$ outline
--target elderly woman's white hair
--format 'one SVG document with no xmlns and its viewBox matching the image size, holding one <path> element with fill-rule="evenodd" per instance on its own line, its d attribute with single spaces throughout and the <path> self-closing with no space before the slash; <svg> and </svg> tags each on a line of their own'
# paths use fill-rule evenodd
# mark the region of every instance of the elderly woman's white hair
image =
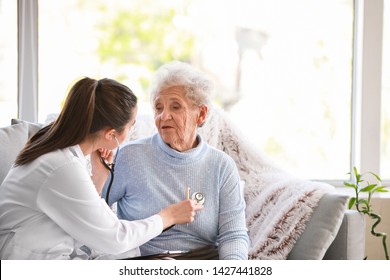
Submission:
<svg viewBox="0 0 390 280">
<path fill-rule="evenodd" d="M 197 70 L 192 66 L 190 64 L 178 61 L 173 61 L 163 65 L 157 70 L 154 82 L 151 91 L 151 100 L 153 104 L 157 96 L 162 90 L 175 86 L 182 86 L 185 88 L 186 96 L 192 100 L 196 106 L 207 105 L 210 109 L 211 105 L 211 96 L 213 92 L 213 82 L 207 75 Z"/>
</svg>

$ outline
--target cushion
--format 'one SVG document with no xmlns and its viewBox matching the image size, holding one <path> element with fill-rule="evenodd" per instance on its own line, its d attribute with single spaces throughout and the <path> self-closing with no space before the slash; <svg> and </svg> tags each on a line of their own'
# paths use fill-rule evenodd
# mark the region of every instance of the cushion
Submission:
<svg viewBox="0 0 390 280">
<path fill-rule="evenodd" d="M 348 196 L 332 192 L 324 195 L 320 201 L 319 205 L 315 208 L 311 218 L 307 223 L 304 231 L 289 254 L 288 259 L 305 260 L 318 260 L 323 259 L 326 252 L 334 240 L 338 232 L 344 217 L 346 211 L 349 198 Z"/>
<path fill-rule="evenodd" d="M 24 146 L 30 137 L 36 133 L 42 126 L 42 124 L 33 123 L 17 119 L 11 119 L 11 126 L 0 128 L 0 141 L 1 145 L 0 152 L 0 184 L 2 183 L 5 177 L 12 166 L 17 156 L 20 151 Z"/>
<path fill-rule="evenodd" d="M 0 184 L 2 183 L 5 177 L 12 165 L 16 157 L 19 152 L 23 147 L 28 140 L 29 130 L 29 125 L 26 123 L 20 123 L 8 127 L 0 128 L 0 141 L 1 145 L 0 152 Z"/>
<path fill-rule="evenodd" d="M 28 138 L 29 138 L 37 132 L 43 125 L 38 123 L 34 123 L 18 119 L 12 119 L 11 121 L 11 125 L 22 123 L 23 123 L 27 124 L 28 128 Z"/>
</svg>

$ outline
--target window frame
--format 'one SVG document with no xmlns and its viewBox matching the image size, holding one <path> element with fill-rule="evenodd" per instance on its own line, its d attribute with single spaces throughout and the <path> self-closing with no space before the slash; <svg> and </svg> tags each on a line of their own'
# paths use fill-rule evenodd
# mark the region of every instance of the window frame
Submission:
<svg viewBox="0 0 390 280">
<path fill-rule="evenodd" d="M 17 8 L 18 28 L 18 78 L 18 118 L 29 121 L 36 122 L 38 117 L 38 0 L 25 1 L 23 0 L 18 0 Z"/>
</svg>

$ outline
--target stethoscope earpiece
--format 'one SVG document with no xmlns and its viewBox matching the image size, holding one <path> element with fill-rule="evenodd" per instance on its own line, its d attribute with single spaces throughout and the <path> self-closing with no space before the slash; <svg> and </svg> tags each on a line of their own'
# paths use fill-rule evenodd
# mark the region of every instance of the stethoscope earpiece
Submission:
<svg viewBox="0 0 390 280">
<path fill-rule="evenodd" d="M 115 142 L 116 140 L 117 147 L 121 146 L 120 145 L 118 140 L 115 135 L 113 135 Z"/>
</svg>

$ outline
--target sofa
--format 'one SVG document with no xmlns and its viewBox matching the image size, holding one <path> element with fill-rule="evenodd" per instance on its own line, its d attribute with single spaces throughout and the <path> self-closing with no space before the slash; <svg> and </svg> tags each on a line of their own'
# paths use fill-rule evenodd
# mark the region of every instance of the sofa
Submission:
<svg viewBox="0 0 390 280">
<path fill-rule="evenodd" d="M 312 260 L 330 259 L 335 260 L 365 259 L 365 230 L 364 217 L 356 211 L 346 209 L 349 197 L 338 193 L 334 187 L 321 182 L 317 182 L 300 179 L 277 167 L 264 155 L 257 151 L 250 145 L 250 141 L 243 136 L 223 111 L 219 109 L 212 109 L 205 125 L 199 131 L 203 138 L 211 145 L 226 152 L 235 160 L 241 176 L 244 195 L 246 201 L 248 229 L 251 240 L 249 259 Z M 2 183 L 16 156 L 26 142 L 42 125 L 14 119 L 9 126 L 0 128 L 0 184 Z M 129 137 L 128 141 L 153 134 L 155 130 L 152 116 L 148 114 L 139 114 L 136 125 Z"/>
</svg>

